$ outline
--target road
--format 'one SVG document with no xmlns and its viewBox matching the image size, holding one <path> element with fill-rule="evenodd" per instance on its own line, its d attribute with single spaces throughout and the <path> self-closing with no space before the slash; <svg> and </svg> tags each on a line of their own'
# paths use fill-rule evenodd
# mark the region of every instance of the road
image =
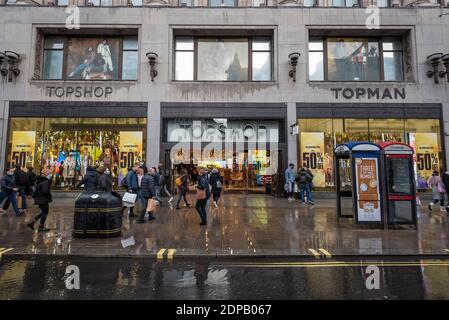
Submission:
<svg viewBox="0 0 449 320">
<path fill-rule="evenodd" d="M 0 262 L 0 299 L 176 299 L 347 299 L 449 299 L 449 259 L 441 260 L 428 259 L 423 260 L 392 258 L 382 260 L 336 259 L 277 260 L 259 259 L 246 260 L 214 259 L 159 261 L 147 259 L 127 258 L 59 258 L 37 257 L 28 260 L 16 259 L 5 256 Z M 76 266 L 80 274 L 80 289 L 67 290 L 65 272 L 68 266 Z"/>
</svg>

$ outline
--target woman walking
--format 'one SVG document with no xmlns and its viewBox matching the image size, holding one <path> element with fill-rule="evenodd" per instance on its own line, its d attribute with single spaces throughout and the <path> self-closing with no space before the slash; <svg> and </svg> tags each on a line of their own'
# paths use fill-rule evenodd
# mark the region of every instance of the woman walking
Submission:
<svg viewBox="0 0 449 320">
<path fill-rule="evenodd" d="M 215 209 L 216 208 L 218 207 L 218 202 L 222 191 L 223 185 L 223 178 L 220 174 L 218 170 L 214 167 L 210 176 L 209 182 L 212 188 L 212 192 Z"/>
<path fill-rule="evenodd" d="M 206 206 L 207 202 L 210 197 L 210 195 L 209 184 L 205 175 L 205 171 L 203 167 L 198 170 L 198 177 L 197 182 L 198 180 L 197 189 L 197 193 L 196 195 L 197 199 L 195 207 L 198 212 L 199 215 L 201 220 L 200 224 L 201 226 L 206 225 L 207 225 L 207 215 Z"/>
<path fill-rule="evenodd" d="M 30 229 L 34 230 L 34 224 L 39 220 L 40 220 L 38 232 L 47 232 L 51 230 L 47 228 L 46 229 L 45 224 L 46 220 L 49 213 L 49 205 L 52 201 L 52 195 L 50 189 L 52 179 L 52 175 L 50 169 L 43 169 L 40 176 L 36 177 L 36 188 L 33 194 L 34 202 L 39 208 L 41 212 L 29 223 L 27 225 Z"/>
<path fill-rule="evenodd" d="M 440 211 L 444 211 L 445 210 L 444 203 L 444 197 L 445 189 L 442 180 L 439 175 L 438 171 L 434 171 L 431 177 L 429 178 L 428 183 L 429 187 L 431 187 L 432 191 L 432 202 L 430 202 L 428 206 L 430 212 L 431 211 L 432 211 L 433 206 L 439 202 L 440 204 Z"/>
</svg>

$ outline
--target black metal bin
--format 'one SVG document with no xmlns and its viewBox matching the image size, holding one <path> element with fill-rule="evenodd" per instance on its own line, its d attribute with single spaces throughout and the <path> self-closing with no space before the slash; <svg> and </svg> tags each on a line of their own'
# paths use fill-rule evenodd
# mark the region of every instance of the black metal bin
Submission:
<svg viewBox="0 0 449 320">
<path fill-rule="evenodd" d="M 79 238 L 103 238 L 116 237 L 121 235 L 122 219 L 122 200 L 120 195 L 115 192 L 84 192 L 78 196 L 75 203 L 75 209 L 73 233 L 74 237 Z"/>
</svg>

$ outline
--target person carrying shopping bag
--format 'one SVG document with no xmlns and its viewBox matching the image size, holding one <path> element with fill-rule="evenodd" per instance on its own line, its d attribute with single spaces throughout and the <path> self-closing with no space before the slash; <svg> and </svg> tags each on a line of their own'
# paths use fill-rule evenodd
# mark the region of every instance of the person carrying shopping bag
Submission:
<svg viewBox="0 0 449 320">
<path fill-rule="evenodd" d="M 34 202 L 40 209 L 40 213 L 29 223 L 27 225 L 30 229 L 34 230 L 34 224 L 39 220 L 40 220 L 38 232 L 47 232 L 51 230 L 47 228 L 46 229 L 45 224 L 46 220 L 49 213 L 49 205 L 52 201 L 52 195 L 50 189 L 52 178 L 52 172 L 48 169 L 44 169 L 41 171 L 41 175 L 36 178 L 36 186 L 35 190 L 33 194 Z"/>
<path fill-rule="evenodd" d="M 446 191 L 444 187 L 443 182 L 439 175 L 438 171 L 434 171 L 431 177 L 429 178 L 428 183 L 429 186 L 432 190 L 432 200 L 429 204 L 428 207 L 429 211 L 432 211 L 433 207 L 435 204 L 440 203 L 440 211 L 445 211 L 444 202 L 444 193 L 446 193 Z"/>
<path fill-rule="evenodd" d="M 200 225 L 202 226 L 207 225 L 207 213 L 206 208 L 207 202 L 210 197 L 209 183 L 206 177 L 204 168 L 200 168 L 198 171 L 199 175 L 198 174 L 197 184 L 196 203 L 195 207 L 199 215 L 201 220 Z"/>
<path fill-rule="evenodd" d="M 150 168 L 148 172 L 143 177 L 141 183 L 141 188 L 143 203 L 139 219 L 136 223 L 145 223 L 145 217 L 148 212 L 148 222 L 156 219 L 153 214 L 155 210 L 155 200 L 156 194 L 155 185 L 155 173 L 153 168 Z"/>
</svg>

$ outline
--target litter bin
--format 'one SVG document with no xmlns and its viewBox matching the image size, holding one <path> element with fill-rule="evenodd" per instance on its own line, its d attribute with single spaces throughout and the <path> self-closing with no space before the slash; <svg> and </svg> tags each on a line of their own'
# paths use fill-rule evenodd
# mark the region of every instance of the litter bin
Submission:
<svg viewBox="0 0 449 320">
<path fill-rule="evenodd" d="M 75 204 L 74 227 L 73 235 L 77 238 L 106 238 L 120 236 L 121 234 L 122 220 L 122 200 L 120 195 L 115 192 L 83 192 L 76 200 Z"/>
</svg>

